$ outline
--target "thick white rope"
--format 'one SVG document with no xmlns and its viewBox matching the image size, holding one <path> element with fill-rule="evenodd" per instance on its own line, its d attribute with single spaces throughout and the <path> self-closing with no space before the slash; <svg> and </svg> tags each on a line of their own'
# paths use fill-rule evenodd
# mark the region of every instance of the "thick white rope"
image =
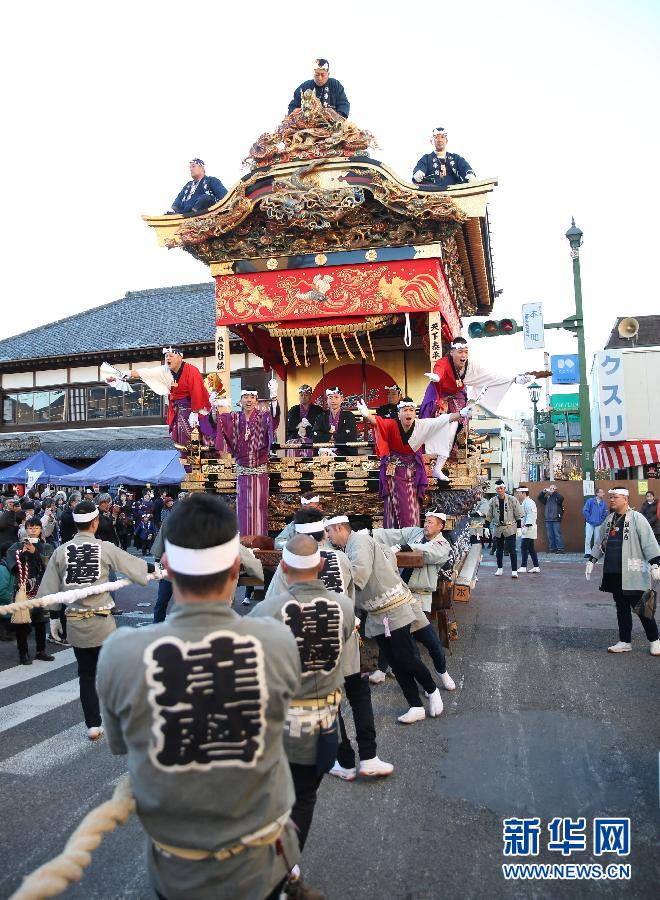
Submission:
<svg viewBox="0 0 660 900">
<path fill-rule="evenodd" d="M 127 578 L 123 579 L 55 593 L 39 598 L 31 598 L 0 606 L 0 615 L 10 614 L 22 609 L 29 609 L 58 604 L 64 604 L 68 605 L 76 601 L 87 597 L 120 589 L 136 583 Z M 147 581 L 160 580 L 165 576 L 165 570 L 157 568 L 156 572 L 147 575 Z"/>
<path fill-rule="evenodd" d="M 125 824 L 136 806 L 127 773 L 118 782 L 111 799 L 91 810 L 68 839 L 62 853 L 41 866 L 25 878 L 22 884 L 9 900 L 42 900 L 62 894 L 70 884 L 81 880 L 85 869 L 91 862 L 91 851 L 99 846 L 105 833 L 114 831 L 119 824 Z"/>
</svg>

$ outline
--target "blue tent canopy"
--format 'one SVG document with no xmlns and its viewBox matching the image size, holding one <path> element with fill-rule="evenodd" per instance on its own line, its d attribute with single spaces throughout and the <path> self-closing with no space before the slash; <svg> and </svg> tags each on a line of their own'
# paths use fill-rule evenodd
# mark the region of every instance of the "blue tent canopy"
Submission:
<svg viewBox="0 0 660 900">
<path fill-rule="evenodd" d="M 74 468 L 61 462 L 43 451 L 39 451 L 30 457 L 4 469 L 0 469 L 0 483 L 13 484 L 27 484 L 28 480 L 27 470 L 41 472 L 35 483 L 40 484 L 60 484 L 60 478 L 75 472 Z"/>
<path fill-rule="evenodd" d="M 134 451 L 109 451 L 101 459 L 84 469 L 75 471 L 61 479 L 58 483 L 69 486 L 82 486 L 96 484 L 123 484 L 128 485 L 149 484 L 153 485 L 180 484 L 185 477 L 185 471 L 181 464 L 176 450 L 150 450 L 145 449 Z"/>
</svg>

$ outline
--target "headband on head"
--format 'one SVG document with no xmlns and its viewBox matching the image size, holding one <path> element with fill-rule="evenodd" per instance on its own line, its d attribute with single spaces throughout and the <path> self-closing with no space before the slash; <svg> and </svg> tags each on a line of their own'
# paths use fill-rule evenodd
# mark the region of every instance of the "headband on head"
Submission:
<svg viewBox="0 0 660 900">
<path fill-rule="evenodd" d="M 400 387 L 396 384 L 391 384 L 393 385 L 387 385 L 383 388 L 387 391 L 396 390 L 400 392 L 401 391 Z"/>
<path fill-rule="evenodd" d="M 324 524 L 323 520 L 317 520 L 319 521 L 308 523 L 295 523 L 295 532 L 303 534 L 316 534 L 322 532 L 324 529 Z"/>
<path fill-rule="evenodd" d="M 191 159 L 189 164 L 195 164 L 200 166 L 205 167 L 205 164 L 203 160 L 199 158 L 194 158 L 192 159 Z"/>
<path fill-rule="evenodd" d="M 252 395 L 258 397 L 258 391 L 254 390 L 243 389 L 240 393 L 240 397 L 242 398 L 244 396 L 248 395 Z"/>
<path fill-rule="evenodd" d="M 308 505 L 314 503 L 320 503 L 320 496 L 316 495 L 308 499 L 303 496 L 299 499 L 302 506 Z"/>
<path fill-rule="evenodd" d="M 432 132 L 433 136 L 440 135 L 446 135 L 447 133 L 446 129 L 443 127 L 435 127 Z"/>
<path fill-rule="evenodd" d="M 321 560 L 320 551 L 318 547 L 314 554 L 303 556 L 290 552 L 285 545 L 282 551 L 282 559 L 286 564 L 298 569 L 311 569 L 319 566 Z"/>
<path fill-rule="evenodd" d="M 498 487 L 506 487 L 505 483 L 501 480 L 499 480 L 495 482 L 496 489 Z"/>
<path fill-rule="evenodd" d="M 162 350 L 163 355 L 172 354 L 174 354 L 183 355 L 180 350 L 170 346 L 166 347 L 163 347 Z"/>
<path fill-rule="evenodd" d="M 329 62 L 323 58 L 319 58 L 314 61 L 315 68 L 323 69 L 329 71 Z"/>
<path fill-rule="evenodd" d="M 313 390 L 311 386 L 307 384 L 304 384 L 299 387 L 298 392 L 299 393 L 308 392 L 312 392 Z"/>
<path fill-rule="evenodd" d="M 335 395 L 341 395 L 342 393 L 341 389 L 338 387 L 332 387 L 334 388 L 329 388 L 325 390 L 326 396 Z"/>
<path fill-rule="evenodd" d="M 349 524 L 349 520 L 348 516 L 344 515 L 340 515 L 324 519 L 322 523 L 324 527 L 328 527 L 332 525 Z"/>
<path fill-rule="evenodd" d="M 446 523 L 447 519 L 447 515 L 438 511 L 430 510 L 425 513 L 425 517 L 435 517 L 442 521 Z"/>
<path fill-rule="evenodd" d="M 520 486 L 517 488 L 516 489 L 518 492 L 529 493 L 529 488 L 527 487 Z"/>
<path fill-rule="evenodd" d="M 629 497 L 629 490 L 624 488 L 616 488 L 614 489 L 609 489 L 608 492 L 609 495 L 613 495 L 624 496 Z"/>
<path fill-rule="evenodd" d="M 73 513 L 73 521 L 77 523 L 86 523 L 90 522 L 96 518 L 99 514 L 98 509 L 94 511 L 87 513 Z"/>
<path fill-rule="evenodd" d="M 454 339 L 450 344 L 450 349 L 457 349 L 461 347 L 467 348 L 467 342 L 463 339 L 458 340 Z"/>
<path fill-rule="evenodd" d="M 415 403 L 411 398 L 404 398 L 398 402 L 397 407 L 399 409 L 405 408 L 409 407 L 414 409 L 416 408 Z"/>
<path fill-rule="evenodd" d="M 199 576 L 216 574 L 225 571 L 230 568 L 239 555 L 240 538 L 238 533 L 226 543 L 206 548 L 197 549 L 180 547 L 171 543 L 166 539 L 164 543 L 168 566 L 173 572 L 183 575 Z"/>
</svg>

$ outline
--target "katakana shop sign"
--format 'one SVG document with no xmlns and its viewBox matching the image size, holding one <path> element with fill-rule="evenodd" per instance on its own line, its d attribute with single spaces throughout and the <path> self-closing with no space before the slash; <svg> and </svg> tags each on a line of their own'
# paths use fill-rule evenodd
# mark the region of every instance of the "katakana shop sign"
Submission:
<svg viewBox="0 0 660 900">
<path fill-rule="evenodd" d="M 601 434 L 600 441 L 621 441 L 627 439 L 627 430 L 625 400 L 625 390 L 623 366 L 623 355 L 621 351 L 608 350 L 596 353 L 596 361 L 598 396 L 598 410 Z"/>
</svg>

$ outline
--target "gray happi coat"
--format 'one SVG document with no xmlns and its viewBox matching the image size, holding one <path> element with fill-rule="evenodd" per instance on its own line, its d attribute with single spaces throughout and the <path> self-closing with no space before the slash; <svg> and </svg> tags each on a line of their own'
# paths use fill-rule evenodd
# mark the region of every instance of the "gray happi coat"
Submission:
<svg viewBox="0 0 660 900">
<path fill-rule="evenodd" d="M 391 562 L 391 555 L 384 546 L 368 535 L 351 532 L 345 547 L 344 551 L 350 562 L 356 591 L 356 605 L 368 613 L 365 625 L 365 633 L 368 638 L 386 633 L 384 618 L 387 618 L 390 631 L 403 627 L 413 622 L 416 616 L 412 606 L 412 596 L 409 588 L 401 579 L 397 570 Z M 406 602 L 383 613 L 379 613 L 379 609 L 398 599 L 405 599 Z"/>
<path fill-rule="evenodd" d="M 488 510 L 486 514 L 491 530 L 495 537 L 509 537 L 517 533 L 517 522 L 522 520 L 523 516 L 523 510 L 521 505 L 517 499 L 509 494 L 505 494 L 504 501 L 504 525 L 499 525 L 499 499 L 496 495 L 490 499 L 488 506 Z"/>
<path fill-rule="evenodd" d="M 274 549 L 282 549 L 290 539 L 296 536 L 295 523 L 292 521 L 286 525 L 278 535 L 274 538 Z M 319 531 L 323 530 L 322 522 L 320 524 Z"/>
<path fill-rule="evenodd" d="M 78 532 L 71 540 L 56 549 L 49 561 L 38 591 L 38 597 L 62 591 L 69 591 L 109 581 L 110 570 L 121 573 L 137 583 L 146 586 L 148 570 L 146 562 L 122 550 L 110 542 L 98 540 L 91 532 Z M 75 618 L 75 614 L 92 610 L 106 611 L 116 606 L 109 591 L 74 601 L 66 606 L 67 626 L 67 638 L 73 647 L 83 648 L 98 647 L 116 629 L 113 615 L 97 613 L 87 618 Z M 61 609 L 64 604 L 50 608 Z"/>
<path fill-rule="evenodd" d="M 326 698 L 343 685 L 342 657 L 349 641 L 355 633 L 355 619 L 353 602 L 345 595 L 327 590 L 322 581 L 318 579 L 288 585 L 284 592 L 274 594 L 260 603 L 250 612 L 249 617 L 269 616 L 283 622 L 291 629 L 298 644 L 302 675 L 301 685 L 289 709 L 284 731 L 284 745 L 289 762 L 305 765 L 314 765 L 320 727 L 330 727 L 336 718 L 339 702 L 328 705 L 323 710 L 297 707 L 295 701 Z"/>
<path fill-rule="evenodd" d="M 319 576 L 328 590 L 347 596 L 355 607 L 355 590 L 350 563 L 344 552 L 330 547 L 327 543 L 323 542 L 319 545 L 322 557 L 328 557 L 328 561 Z M 360 671 L 360 650 L 358 633 L 354 632 L 347 644 L 342 655 L 342 667 L 343 675 L 347 677 Z M 285 593 L 288 589 L 288 584 L 282 569 L 278 565 L 265 596 L 264 601 L 277 594 Z"/>
<path fill-rule="evenodd" d="M 422 609 L 427 613 L 431 610 L 432 593 L 437 587 L 440 570 L 450 557 L 451 553 L 451 546 L 441 531 L 437 536 L 423 544 L 424 528 L 417 526 L 400 529 L 374 529 L 373 534 L 375 539 L 390 547 L 408 545 L 415 551 L 423 554 L 425 566 L 413 569 L 408 585 L 415 599 L 421 602 Z"/>
<path fill-rule="evenodd" d="M 242 839 L 286 816 L 294 801 L 294 790 L 281 738 L 289 701 L 299 692 L 300 664 L 296 643 L 289 629 L 273 619 L 241 618 L 226 602 L 178 604 L 165 622 L 138 629 L 122 628 L 105 642 L 99 658 L 97 682 L 110 749 L 115 754 L 126 754 L 132 789 L 136 799 L 138 815 L 148 837 L 175 847 L 216 851 L 237 845 Z M 189 861 L 162 853 L 149 841 L 147 857 L 150 879 L 155 890 L 169 900 L 231 900 L 266 897 L 286 875 L 287 865 L 273 843 L 248 849 L 226 860 Z M 297 837 L 290 827 L 281 835 L 285 856 L 292 866 L 299 856 Z"/>
<path fill-rule="evenodd" d="M 647 519 L 640 512 L 631 509 L 625 514 L 621 565 L 622 581 L 622 591 L 627 592 L 645 591 L 651 589 L 651 561 L 655 562 L 660 559 L 660 546 Z M 614 516 L 612 512 L 603 524 L 604 541 L 599 544 L 594 544 L 591 555 L 597 562 L 604 554 L 604 549 Z"/>
</svg>

